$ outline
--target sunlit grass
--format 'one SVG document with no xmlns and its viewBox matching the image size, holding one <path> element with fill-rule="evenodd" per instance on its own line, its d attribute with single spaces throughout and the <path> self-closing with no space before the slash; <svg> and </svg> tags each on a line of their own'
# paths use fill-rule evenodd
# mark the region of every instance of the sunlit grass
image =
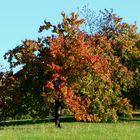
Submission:
<svg viewBox="0 0 140 140">
<path fill-rule="evenodd" d="M 140 121 L 130 121 L 132 122 L 120 121 L 122 122 L 112 123 L 88 123 L 76 122 L 62 123 L 62 128 L 55 128 L 54 123 L 49 122 L 49 123 L 38 124 L 22 125 L 16 126 L 0 127 L 0 140 L 140 140 Z"/>
</svg>

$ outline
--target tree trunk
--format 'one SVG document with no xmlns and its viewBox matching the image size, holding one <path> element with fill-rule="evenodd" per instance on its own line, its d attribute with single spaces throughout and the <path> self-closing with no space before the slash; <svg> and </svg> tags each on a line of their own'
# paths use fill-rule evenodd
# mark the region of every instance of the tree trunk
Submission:
<svg viewBox="0 0 140 140">
<path fill-rule="evenodd" d="M 61 102 L 60 104 L 59 100 L 55 100 L 55 126 L 60 128 L 61 127 L 60 125 L 60 121 L 61 107 Z"/>
</svg>

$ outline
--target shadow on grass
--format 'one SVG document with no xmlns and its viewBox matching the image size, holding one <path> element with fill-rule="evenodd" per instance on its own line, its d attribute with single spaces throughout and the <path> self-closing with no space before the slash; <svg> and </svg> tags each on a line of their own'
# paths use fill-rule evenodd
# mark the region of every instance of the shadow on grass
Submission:
<svg viewBox="0 0 140 140">
<path fill-rule="evenodd" d="M 122 117 L 122 115 L 119 119 L 119 122 L 139 122 L 140 124 L 140 115 L 134 115 L 132 119 L 130 119 L 126 117 Z"/>
<path fill-rule="evenodd" d="M 31 119 L 29 120 L 17 120 L 3 121 L 0 122 L 0 127 L 3 126 L 10 126 L 17 125 L 32 124 L 45 123 L 50 122 L 54 122 L 54 118 L 53 117 L 49 117 L 45 119 L 38 119 L 34 120 L 36 119 L 32 120 Z M 75 120 L 73 116 L 64 116 L 62 117 L 61 117 L 60 121 L 63 122 L 75 122 Z"/>
<path fill-rule="evenodd" d="M 36 119 L 32 120 L 17 120 L 3 121 L 0 122 L 0 127 L 8 126 L 12 126 L 16 125 L 17 127 L 17 125 L 32 124 L 37 124 L 41 123 L 54 122 L 54 118 L 53 117 L 49 117 L 45 119 L 38 119 L 34 120 Z M 118 121 L 121 122 L 139 122 L 140 124 L 140 115 L 136 116 L 132 116 L 134 117 L 133 119 L 129 119 L 125 117 L 120 116 Z M 61 117 L 60 121 L 63 122 L 71 122 L 69 123 L 73 122 L 77 122 L 76 121 L 73 116 L 65 116 Z"/>
</svg>

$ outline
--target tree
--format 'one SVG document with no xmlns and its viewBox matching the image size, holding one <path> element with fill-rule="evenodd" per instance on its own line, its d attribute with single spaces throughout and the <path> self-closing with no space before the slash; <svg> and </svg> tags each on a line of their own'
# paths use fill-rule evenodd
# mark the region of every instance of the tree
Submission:
<svg viewBox="0 0 140 140">
<path fill-rule="evenodd" d="M 5 54 L 5 58 L 7 58 L 10 65 L 11 71 L 18 66 L 22 66 L 21 70 L 18 71 L 12 75 L 14 78 L 13 82 L 9 85 L 13 87 L 12 88 L 14 94 L 19 90 L 21 96 L 27 97 L 29 92 L 31 98 L 34 97 L 35 92 L 35 98 L 38 103 L 38 107 L 41 102 L 45 100 L 47 101 L 47 105 L 51 103 L 54 104 L 55 109 L 53 110 L 55 115 L 55 125 L 60 127 L 60 113 L 62 107 L 70 108 L 73 113 L 75 118 L 79 121 L 94 121 L 98 122 L 103 121 L 117 121 L 118 118 L 117 113 L 119 112 L 128 115 L 130 115 L 132 111 L 128 99 L 123 97 L 122 92 L 128 91 L 126 90 L 133 85 L 133 74 L 126 66 L 121 63 L 120 58 L 116 55 L 116 51 L 112 47 L 112 40 L 109 39 L 107 34 L 101 34 L 97 33 L 93 35 L 88 35 L 85 31 L 80 30 L 80 26 L 85 23 L 83 19 L 78 19 L 78 14 L 72 13 L 70 17 L 67 17 L 65 13 L 61 13 L 63 18 L 61 23 L 57 25 L 53 25 L 49 22 L 44 21 L 44 25 L 40 26 L 39 31 L 40 32 L 51 30 L 53 35 L 49 36 L 45 36 L 36 40 L 27 40 L 23 41 L 21 45 L 12 50 Z M 30 83 L 32 84 L 25 84 Z"/>
<path fill-rule="evenodd" d="M 12 56 L 13 58 L 16 53 L 19 55 L 21 54 L 18 52 L 24 52 L 24 50 L 18 47 L 14 49 L 8 54 L 13 53 L 13 55 L 9 56 L 9 61 L 11 61 L 11 72 L 7 73 L 5 77 L 3 75 L 4 80 L 3 81 L 3 86 L 1 90 L 2 95 L 4 104 L 1 113 L 1 119 L 9 119 L 9 117 L 16 119 L 24 117 L 29 116 L 33 118 L 44 118 L 51 112 L 50 107 L 53 104 L 47 104 L 47 102 L 45 101 L 43 96 L 41 96 L 42 92 L 42 84 L 44 79 L 42 77 L 42 70 L 39 66 L 35 59 L 32 59 L 28 57 L 30 54 L 27 54 L 28 53 L 29 52 L 25 50 L 26 56 L 24 53 L 24 59 L 23 57 L 21 64 L 20 62 L 21 58 L 18 62 L 14 62 L 17 60 L 15 58 L 12 62 Z M 22 69 L 19 70 L 15 73 L 12 72 L 12 68 L 18 66 L 18 65 L 22 65 Z M 27 56 L 28 60 L 25 58 Z M 26 63 L 26 65 L 23 64 Z M 13 78 L 12 79 L 12 80 L 9 79 Z"/>
<path fill-rule="evenodd" d="M 118 57 L 120 62 L 123 66 L 127 67 L 127 69 L 133 73 L 133 78 L 134 83 L 133 84 L 133 88 L 129 88 L 129 91 L 124 95 L 130 99 L 134 109 L 139 107 L 140 106 L 139 99 L 139 85 L 140 59 L 140 50 L 139 43 L 140 37 L 138 33 L 137 32 L 137 28 L 136 23 L 129 25 L 128 23 L 124 22 L 123 23 L 123 18 L 120 17 L 115 14 L 114 14 L 113 10 L 110 10 L 110 11 L 106 9 L 104 11 L 100 11 L 100 15 L 96 16 L 94 11 L 91 11 L 86 5 L 83 9 L 82 14 L 84 17 L 86 23 L 86 27 L 85 29 L 87 33 L 91 35 L 95 34 L 95 32 L 97 32 L 101 35 L 106 35 L 108 39 L 109 40 L 110 40 L 112 48 L 114 52 L 114 55 Z"/>
</svg>

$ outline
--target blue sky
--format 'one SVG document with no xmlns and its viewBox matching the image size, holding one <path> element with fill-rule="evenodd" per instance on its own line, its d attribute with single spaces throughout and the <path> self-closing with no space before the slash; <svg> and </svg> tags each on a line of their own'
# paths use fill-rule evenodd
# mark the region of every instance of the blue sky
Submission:
<svg viewBox="0 0 140 140">
<path fill-rule="evenodd" d="M 78 11 L 78 7 L 81 10 L 83 6 L 88 4 L 90 8 L 97 12 L 104 9 L 105 8 L 109 9 L 113 8 L 114 12 L 123 17 L 125 21 L 129 23 L 133 23 L 136 20 L 140 31 L 140 15 L 139 17 L 140 10 L 139 6 L 140 4 L 140 0 L 0 0 L 0 64 L 6 65 L 4 64 L 7 63 L 3 60 L 2 55 L 10 49 L 14 48 L 15 47 L 21 43 L 21 40 L 28 39 L 34 39 L 38 37 L 39 36 L 38 31 L 39 26 L 42 25 L 44 20 L 50 21 L 53 23 L 58 23 L 61 21 L 61 17 L 60 12 L 64 11 L 68 14 L 69 14 L 73 11 Z"/>
</svg>

